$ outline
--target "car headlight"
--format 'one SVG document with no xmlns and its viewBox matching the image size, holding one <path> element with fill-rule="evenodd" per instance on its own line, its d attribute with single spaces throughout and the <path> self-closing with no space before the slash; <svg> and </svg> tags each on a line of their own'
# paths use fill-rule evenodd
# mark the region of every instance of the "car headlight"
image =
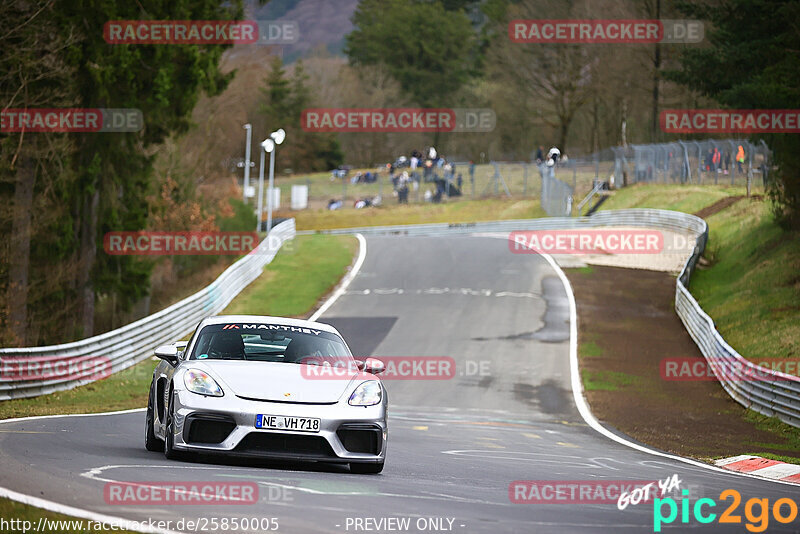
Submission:
<svg viewBox="0 0 800 534">
<path fill-rule="evenodd" d="M 203 371 L 196 369 L 188 369 L 184 375 L 184 383 L 188 391 L 195 393 L 208 396 L 223 396 L 223 391 L 213 378 Z"/>
<path fill-rule="evenodd" d="M 382 389 L 380 383 L 377 381 L 374 380 L 370 381 L 364 382 L 358 386 L 349 398 L 349 404 L 356 406 L 369 406 L 379 404 L 382 399 Z"/>
</svg>

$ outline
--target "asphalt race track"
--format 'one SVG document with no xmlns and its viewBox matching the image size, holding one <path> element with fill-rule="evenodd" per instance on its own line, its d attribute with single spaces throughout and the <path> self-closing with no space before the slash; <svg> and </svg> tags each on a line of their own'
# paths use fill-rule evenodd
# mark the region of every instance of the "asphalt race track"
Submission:
<svg viewBox="0 0 800 534">
<path fill-rule="evenodd" d="M 644 503 L 620 511 L 615 504 L 516 504 L 509 499 L 509 483 L 518 480 L 584 481 L 601 479 L 627 481 L 662 480 L 677 473 L 693 499 L 707 496 L 719 502 L 720 491 L 730 488 L 740 491 L 743 503 L 750 498 L 798 498 L 799 488 L 707 469 L 640 452 L 606 438 L 585 423 L 575 407 L 570 386 L 568 304 L 564 287 L 549 264 L 540 256 L 511 254 L 504 239 L 464 237 L 368 237 L 365 263 L 346 291 L 320 319 L 339 327 L 356 354 L 382 356 L 450 356 L 457 362 L 456 375 L 450 380 L 387 380 L 390 401 L 389 453 L 382 475 L 351 475 L 345 467 L 213 462 L 169 462 L 162 454 L 147 452 L 143 445 L 144 411 L 112 415 L 59 417 L 0 424 L 0 485 L 23 494 L 101 514 L 137 520 L 178 520 L 182 518 L 278 518 L 278 533 L 365 532 L 368 524 L 356 529 L 355 518 L 412 518 L 408 532 L 519 533 L 544 532 L 653 532 L 653 505 Z M 121 506 L 105 504 L 103 489 L 107 481 L 253 481 L 259 485 L 260 502 L 249 505 L 170 506 L 158 505 Z M 680 516 L 664 532 L 746 532 L 742 504 L 736 512 L 744 524 L 680 524 Z M 783 525 L 770 518 L 768 532 L 797 532 L 799 522 Z M 714 511 L 719 515 L 729 504 L 720 502 Z M 425 519 L 443 520 L 439 526 Z"/>
</svg>

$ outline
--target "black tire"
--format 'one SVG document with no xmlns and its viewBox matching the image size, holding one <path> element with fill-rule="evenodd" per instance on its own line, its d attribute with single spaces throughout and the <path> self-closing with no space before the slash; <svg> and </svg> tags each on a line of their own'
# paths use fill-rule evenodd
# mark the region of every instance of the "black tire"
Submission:
<svg viewBox="0 0 800 534">
<path fill-rule="evenodd" d="M 170 389 L 168 404 L 166 414 L 165 435 L 163 451 L 167 459 L 174 460 L 180 460 L 185 458 L 186 454 L 173 448 L 174 442 L 173 425 L 174 423 L 173 408 L 173 391 Z"/>
<path fill-rule="evenodd" d="M 382 472 L 384 465 L 384 461 L 379 463 L 350 463 L 350 469 L 351 473 L 356 474 L 377 474 Z"/>
<path fill-rule="evenodd" d="M 155 436 L 154 429 L 154 395 L 155 385 L 153 381 L 151 384 L 146 412 L 145 431 L 145 448 L 149 451 L 164 451 L 164 442 Z"/>
</svg>

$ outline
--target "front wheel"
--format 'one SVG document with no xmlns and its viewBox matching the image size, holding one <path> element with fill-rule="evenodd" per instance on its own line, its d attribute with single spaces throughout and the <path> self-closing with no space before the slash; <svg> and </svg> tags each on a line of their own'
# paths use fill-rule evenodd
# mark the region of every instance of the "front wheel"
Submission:
<svg viewBox="0 0 800 534">
<path fill-rule="evenodd" d="M 146 413 L 145 432 L 145 448 L 149 451 L 160 451 L 164 450 L 164 442 L 156 437 L 154 430 L 154 381 L 150 388 Z"/>
<path fill-rule="evenodd" d="M 167 411 L 166 416 L 164 447 L 163 448 L 166 458 L 172 460 L 179 460 L 184 458 L 185 454 L 178 450 L 174 449 L 174 419 L 173 392 L 170 391 Z"/>
<path fill-rule="evenodd" d="M 350 469 L 351 473 L 358 474 L 377 474 L 382 472 L 384 465 L 384 461 L 379 463 L 350 463 Z"/>
</svg>

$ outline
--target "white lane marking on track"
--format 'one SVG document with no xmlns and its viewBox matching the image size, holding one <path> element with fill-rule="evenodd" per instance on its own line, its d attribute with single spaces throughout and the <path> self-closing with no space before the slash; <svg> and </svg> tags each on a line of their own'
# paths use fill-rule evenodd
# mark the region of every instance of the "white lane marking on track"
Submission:
<svg viewBox="0 0 800 534">
<path fill-rule="evenodd" d="M 0 420 L 0 424 L 24 421 L 47 419 L 69 417 L 91 417 L 115 415 L 140 412 L 144 412 L 147 408 L 136 408 L 134 409 L 122 410 L 118 411 L 94 413 L 80 414 L 57 414 L 53 415 L 31 416 L 6 419 Z"/>
<path fill-rule="evenodd" d="M 215 466 L 191 466 L 169 465 L 158 465 L 139 464 L 135 465 L 108 465 L 93 468 L 81 474 L 80 476 L 99 482 L 112 483 L 117 483 L 155 489 L 162 489 L 163 485 L 155 485 L 147 482 L 133 481 L 123 481 L 101 477 L 100 474 L 110 469 L 129 468 L 138 469 L 156 467 L 160 469 L 170 468 L 175 469 L 222 470 L 223 468 Z M 184 494 L 188 496 L 203 497 L 202 493 L 172 488 L 173 493 Z M 244 500 L 234 497 L 224 499 L 224 500 L 237 501 Z M 185 483 L 190 483 L 194 481 L 182 481 Z"/>
<path fill-rule="evenodd" d="M 514 292 L 502 291 L 504 292 L 499 292 L 495 294 L 496 297 L 500 297 L 504 296 L 522 298 L 540 298 L 540 296 L 533 293 L 527 292 Z"/>
<path fill-rule="evenodd" d="M 425 289 L 424 288 L 423 293 L 428 294 L 444 294 L 449 292 L 451 290 L 448 288 L 438 288 L 434 287 L 432 288 Z"/>
<path fill-rule="evenodd" d="M 540 299 L 542 295 L 535 293 L 527 292 L 500 291 L 495 293 L 491 290 L 487 289 L 455 288 L 433 288 L 419 289 L 413 292 L 416 294 L 437 295 L 448 294 L 469 296 L 525 298 Z M 372 294 L 383 295 L 401 295 L 405 294 L 405 290 L 401 288 L 376 288 L 374 289 L 348 290 L 343 294 L 352 295 L 368 295 Z"/>
<path fill-rule="evenodd" d="M 495 502 L 479 499 L 472 499 L 456 496 L 436 493 L 426 492 L 428 495 L 422 495 L 396 494 L 377 491 L 375 492 L 327 491 L 288 484 L 276 483 L 266 483 L 267 484 L 304 493 L 319 495 L 333 495 L 350 496 L 355 495 L 388 497 L 438 501 L 443 500 L 447 502 L 457 501 L 464 503 L 509 506 L 511 503 Z"/>
<path fill-rule="evenodd" d="M 149 464 L 119 464 L 115 465 L 106 465 L 92 468 L 79 475 L 92 480 L 103 482 L 118 482 L 117 480 L 100 477 L 103 472 L 113 469 L 120 469 L 131 468 L 135 469 L 144 468 L 173 469 L 208 470 L 221 470 L 228 471 L 233 467 L 229 466 L 212 466 L 190 465 Z"/>
<path fill-rule="evenodd" d="M 355 236 L 359 242 L 359 255 L 352 269 L 343 279 L 340 285 L 322 306 L 307 319 L 314 322 L 327 311 L 345 291 L 360 270 L 365 259 L 367 250 L 366 241 L 362 234 L 357 233 Z"/>
<path fill-rule="evenodd" d="M 587 458 L 580 456 L 573 456 L 561 454 L 533 452 L 517 451 L 491 451 L 491 454 L 500 456 L 492 456 L 495 458 L 506 458 L 512 455 L 532 456 L 541 457 L 552 457 L 562 459 L 564 458 L 580 460 L 588 460 Z M 487 451 L 480 449 L 468 449 L 460 450 L 457 449 L 451 450 L 442 451 L 443 454 L 446 454 L 458 456 L 480 456 L 489 451 Z M 516 457 L 513 459 L 521 459 L 520 457 Z"/>
<path fill-rule="evenodd" d="M 375 294 L 383 295 L 396 294 L 402 294 L 404 293 L 403 289 L 399 288 L 390 288 L 386 289 L 380 288 L 378 289 L 374 289 Z"/>
</svg>

